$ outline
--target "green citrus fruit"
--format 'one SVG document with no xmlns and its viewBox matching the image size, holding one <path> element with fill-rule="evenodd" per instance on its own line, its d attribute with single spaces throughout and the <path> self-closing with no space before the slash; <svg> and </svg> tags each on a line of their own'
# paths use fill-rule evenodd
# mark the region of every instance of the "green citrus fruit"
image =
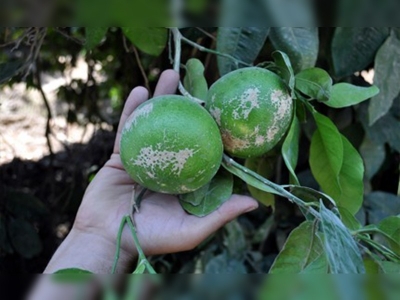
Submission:
<svg viewBox="0 0 400 300">
<path fill-rule="evenodd" d="M 122 132 L 120 147 L 121 160 L 127 172 L 136 182 L 153 191 L 172 194 L 181 194 L 193 191 L 208 183 L 219 169 L 222 160 L 223 146 L 218 126 L 208 112 L 201 106 L 181 96 L 169 95 L 154 98 L 140 105 L 127 120 Z"/>
<path fill-rule="evenodd" d="M 260 156 L 273 148 L 288 130 L 291 121 L 293 109 L 293 103 L 289 93 L 283 81 L 275 74 L 265 69 L 254 67 L 250 67 L 237 70 L 227 74 L 214 83 L 211 87 L 208 93 L 206 107 L 219 125 L 225 150 L 234 156 L 244 158 Z"/>
</svg>

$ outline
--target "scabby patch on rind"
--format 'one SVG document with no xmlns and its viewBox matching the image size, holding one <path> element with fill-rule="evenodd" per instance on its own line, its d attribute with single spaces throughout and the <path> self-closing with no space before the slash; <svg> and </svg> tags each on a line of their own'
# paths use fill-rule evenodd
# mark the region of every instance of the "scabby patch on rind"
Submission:
<svg viewBox="0 0 400 300">
<path fill-rule="evenodd" d="M 138 119 L 144 117 L 148 117 L 149 115 L 153 110 L 153 103 L 149 102 L 145 103 L 136 109 L 128 118 L 125 123 L 123 130 L 131 130 L 133 126 L 136 126 Z"/>
</svg>

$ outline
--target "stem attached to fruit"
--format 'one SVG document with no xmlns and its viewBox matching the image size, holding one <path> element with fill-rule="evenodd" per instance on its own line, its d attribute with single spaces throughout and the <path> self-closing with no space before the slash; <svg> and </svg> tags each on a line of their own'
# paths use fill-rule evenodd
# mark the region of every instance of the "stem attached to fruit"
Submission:
<svg viewBox="0 0 400 300">
<path fill-rule="evenodd" d="M 261 184 L 268 188 L 273 190 L 278 194 L 286 198 L 290 201 L 303 208 L 311 214 L 316 218 L 319 219 L 320 215 L 310 204 L 305 202 L 296 196 L 289 192 L 279 185 L 276 184 L 263 177 L 247 168 L 241 165 L 225 154 L 224 154 L 223 158 L 222 165 L 226 170 L 232 173 L 231 169 L 233 168 L 242 172 L 250 176 Z M 240 177 L 240 174 L 234 172 L 236 176 Z M 247 181 L 247 178 L 241 178 L 242 180 Z M 252 183 L 246 182 L 250 184 Z"/>
<path fill-rule="evenodd" d="M 178 28 L 174 27 L 170 29 L 174 37 L 175 45 L 175 53 L 173 69 L 179 74 L 180 74 L 181 51 L 181 47 L 182 35 Z M 204 104 L 204 101 L 192 96 L 185 88 L 181 82 L 180 80 L 178 88 L 182 95 L 199 104 L 202 105 Z"/>
</svg>

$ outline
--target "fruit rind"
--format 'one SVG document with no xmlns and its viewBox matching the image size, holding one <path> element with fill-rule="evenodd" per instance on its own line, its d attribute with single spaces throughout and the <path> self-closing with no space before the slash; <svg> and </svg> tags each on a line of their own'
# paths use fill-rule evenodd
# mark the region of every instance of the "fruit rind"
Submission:
<svg viewBox="0 0 400 300">
<path fill-rule="evenodd" d="M 121 160 L 125 169 L 134 181 L 153 191 L 172 194 L 182 194 L 196 190 L 211 180 L 218 170 L 222 159 L 223 147 L 218 127 L 214 120 L 204 108 L 184 97 L 175 95 L 168 95 L 154 98 L 140 105 L 127 120 L 122 131 L 120 147 Z"/>
<path fill-rule="evenodd" d="M 292 118 L 293 108 L 293 102 L 287 89 L 283 81 L 275 74 L 265 69 L 254 67 L 250 67 L 237 70 L 227 74 L 214 83 L 210 88 L 208 93 L 206 107 L 219 125 L 225 149 L 229 153 L 238 157 L 245 158 L 259 156 L 271 150 L 279 141 L 288 129 Z"/>
</svg>

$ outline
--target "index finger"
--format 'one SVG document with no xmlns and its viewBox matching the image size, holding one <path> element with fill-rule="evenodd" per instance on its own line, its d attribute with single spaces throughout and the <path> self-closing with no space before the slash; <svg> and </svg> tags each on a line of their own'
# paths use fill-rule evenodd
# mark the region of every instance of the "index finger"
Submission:
<svg viewBox="0 0 400 300">
<path fill-rule="evenodd" d="M 115 141 L 113 153 L 118 155 L 119 151 L 119 148 L 121 135 L 123 127 L 127 119 L 140 104 L 144 102 L 148 99 L 149 93 L 144 87 L 135 87 L 131 92 L 126 102 L 123 110 L 121 116 L 118 127 L 116 139 Z"/>
</svg>

